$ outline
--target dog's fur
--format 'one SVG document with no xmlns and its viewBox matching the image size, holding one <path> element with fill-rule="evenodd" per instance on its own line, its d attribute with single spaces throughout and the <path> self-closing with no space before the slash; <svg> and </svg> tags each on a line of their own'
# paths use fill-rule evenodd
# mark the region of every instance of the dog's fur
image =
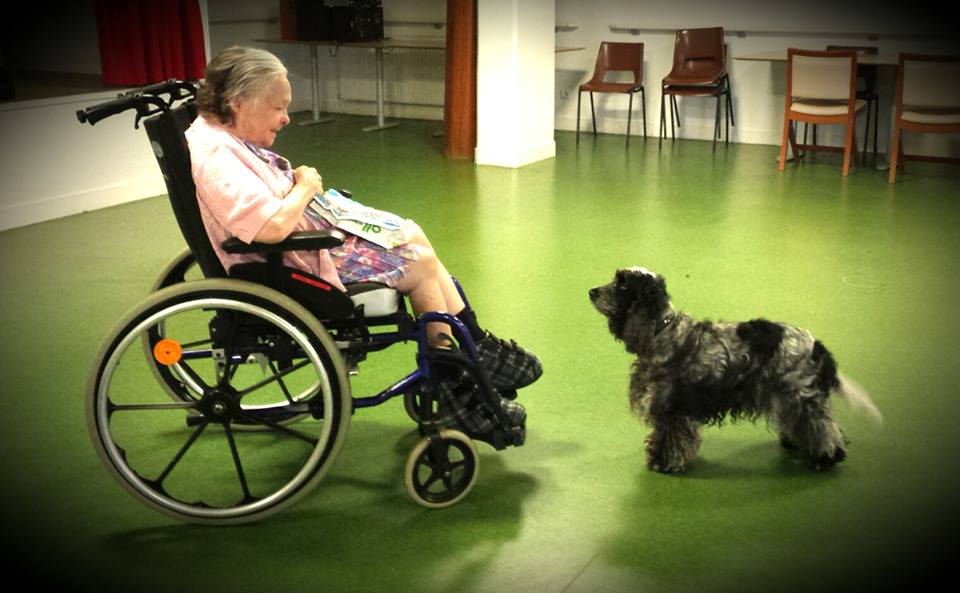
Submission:
<svg viewBox="0 0 960 593">
<path fill-rule="evenodd" d="M 777 432 L 784 447 L 796 450 L 817 469 L 828 469 L 845 458 L 846 439 L 831 415 L 828 398 L 832 392 L 863 408 L 879 419 L 879 413 L 864 390 L 839 373 L 832 354 L 807 331 L 784 324 L 758 319 L 742 323 L 718 323 L 694 320 L 672 308 L 664 278 L 643 268 L 618 269 L 612 282 L 589 290 L 589 296 L 595 308 L 607 317 L 610 331 L 635 356 L 629 389 L 630 405 L 653 430 L 645 441 L 648 468 L 662 472 L 680 472 L 696 456 L 700 443 L 699 428 L 703 425 L 719 425 L 727 418 L 733 420 L 766 418 Z"/>
</svg>

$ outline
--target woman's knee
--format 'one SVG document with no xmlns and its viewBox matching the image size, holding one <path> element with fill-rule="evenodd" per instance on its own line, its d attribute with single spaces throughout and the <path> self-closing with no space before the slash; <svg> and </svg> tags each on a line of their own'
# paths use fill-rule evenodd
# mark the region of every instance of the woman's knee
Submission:
<svg viewBox="0 0 960 593">
<path fill-rule="evenodd" d="M 432 246 L 430 242 L 422 228 L 414 222 L 410 220 L 411 230 L 410 243 L 420 246 L 426 247 L 432 250 Z"/>
<path fill-rule="evenodd" d="M 431 281 L 435 280 L 440 269 L 440 265 L 433 250 L 422 246 L 415 246 L 415 250 L 417 254 L 417 258 L 406 265 L 406 272 L 396 287 L 403 292 L 409 292 L 422 284 L 426 281 Z"/>
<path fill-rule="evenodd" d="M 441 268 L 440 262 L 432 248 L 418 245 L 417 250 L 418 257 L 413 266 L 422 276 L 429 277 L 436 276 Z"/>
</svg>

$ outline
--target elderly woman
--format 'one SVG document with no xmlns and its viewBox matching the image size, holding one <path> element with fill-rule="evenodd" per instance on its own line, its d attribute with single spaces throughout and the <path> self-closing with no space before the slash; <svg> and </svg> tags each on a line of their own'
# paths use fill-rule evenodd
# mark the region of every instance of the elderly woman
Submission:
<svg viewBox="0 0 960 593">
<path fill-rule="evenodd" d="M 219 246 L 226 239 L 234 236 L 246 242 L 279 243 L 293 231 L 328 229 L 333 225 L 307 208 L 316 195 L 324 192 L 321 176 L 315 168 L 304 165 L 292 167 L 289 161 L 269 151 L 279 131 L 290 122 L 288 110 L 292 97 L 286 69 L 277 57 L 264 50 L 234 46 L 214 57 L 208 66 L 196 100 L 200 115 L 186 132 L 192 163 L 192 171 L 204 224 L 224 268 L 258 256 L 227 254 Z M 307 271 L 342 289 L 344 283 L 365 281 L 382 283 L 407 294 L 416 315 L 431 311 L 452 313 L 465 324 L 477 344 L 480 361 L 489 372 L 493 385 L 504 394 L 534 382 L 543 372 L 538 358 L 511 342 L 502 341 L 480 327 L 473 311 L 465 305 L 449 274 L 420 227 L 408 219 L 399 226 L 404 242 L 389 249 L 357 236 L 349 236 L 342 246 L 328 250 L 289 252 L 284 255 L 284 264 Z M 441 396 L 457 391 L 465 402 L 468 398 L 453 377 L 440 382 Z M 433 346 L 443 346 L 444 324 L 430 324 L 427 333 Z M 522 415 L 522 408 L 512 402 L 503 401 L 512 416 Z"/>
</svg>

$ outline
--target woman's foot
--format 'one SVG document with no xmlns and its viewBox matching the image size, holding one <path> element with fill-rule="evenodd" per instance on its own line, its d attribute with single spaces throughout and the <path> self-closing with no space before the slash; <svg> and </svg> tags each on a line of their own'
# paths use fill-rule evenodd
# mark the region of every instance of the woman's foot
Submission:
<svg viewBox="0 0 960 593">
<path fill-rule="evenodd" d="M 459 369 L 437 382 L 436 386 L 442 424 L 449 426 L 453 425 L 472 436 L 488 435 L 498 428 L 506 429 L 525 425 L 526 412 L 521 404 L 498 397 L 499 403 L 508 420 L 508 426 L 502 426 L 494 410 L 484 397 L 481 389 L 470 373 L 462 369 Z"/>
<path fill-rule="evenodd" d="M 493 385 L 499 392 L 506 393 L 511 392 L 531 384 L 537 380 L 542 374 L 542 366 L 540 360 L 533 354 L 523 349 L 512 340 L 508 341 L 498 338 L 490 332 L 486 331 L 483 338 L 476 343 L 479 360 L 489 374 Z"/>
</svg>

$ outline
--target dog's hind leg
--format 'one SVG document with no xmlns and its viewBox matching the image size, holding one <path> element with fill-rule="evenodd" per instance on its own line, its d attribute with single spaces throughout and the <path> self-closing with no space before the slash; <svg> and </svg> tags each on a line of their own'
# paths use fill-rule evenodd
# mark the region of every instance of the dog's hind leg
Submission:
<svg viewBox="0 0 960 593">
<path fill-rule="evenodd" d="M 834 421 L 827 403 L 827 393 L 810 394 L 799 392 L 794 392 L 780 396 L 775 412 L 775 421 L 779 432 L 781 445 L 789 449 L 798 451 L 802 455 L 818 470 L 826 470 L 845 459 L 846 440 L 839 425 Z"/>
<path fill-rule="evenodd" d="M 673 473 L 682 472 L 685 468 L 687 463 L 695 458 L 699 449 L 700 441 L 699 429 L 700 423 L 687 418 L 674 418 L 666 421 L 658 420 L 654 425 L 654 430 L 645 438 L 645 445 L 647 456 L 647 467 L 651 470 L 664 473 Z"/>
</svg>

